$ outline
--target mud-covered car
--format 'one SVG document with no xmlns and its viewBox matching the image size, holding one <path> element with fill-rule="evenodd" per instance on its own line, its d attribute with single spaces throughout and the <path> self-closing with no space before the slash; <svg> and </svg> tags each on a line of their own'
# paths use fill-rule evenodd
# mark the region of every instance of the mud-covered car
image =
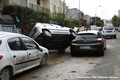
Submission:
<svg viewBox="0 0 120 80">
<path fill-rule="evenodd" d="M 70 28 L 64 27 L 62 27 L 58 25 L 53 24 L 41 23 L 36 23 L 32 30 L 30 32 L 28 36 L 34 39 L 35 40 L 41 45 L 49 49 L 50 50 L 59 50 L 60 52 L 64 52 L 66 48 L 70 45 L 71 40 L 75 38 L 76 34 L 76 32 Z"/>
<path fill-rule="evenodd" d="M 37 66 L 45 66 L 47 62 L 47 59 L 49 55 L 48 49 L 45 48 L 39 45 L 37 42 L 30 38 L 26 36 L 20 34 L 4 32 L 0 32 L 0 80 L 12 80 L 14 79 L 9 79 L 14 75 L 27 70 Z"/>
</svg>

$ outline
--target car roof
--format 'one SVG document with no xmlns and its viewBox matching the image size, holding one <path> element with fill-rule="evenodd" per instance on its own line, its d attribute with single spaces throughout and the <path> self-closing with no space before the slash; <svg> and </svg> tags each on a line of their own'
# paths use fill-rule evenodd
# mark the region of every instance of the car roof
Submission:
<svg viewBox="0 0 120 80">
<path fill-rule="evenodd" d="M 6 32 L 0 31 L 0 38 L 10 36 L 24 36 L 24 35 L 16 33 Z"/>
<path fill-rule="evenodd" d="M 96 36 L 99 31 L 95 30 L 90 30 L 88 31 L 83 31 L 78 33 L 78 34 L 89 33 L 96 34 Z"/>
</svg>

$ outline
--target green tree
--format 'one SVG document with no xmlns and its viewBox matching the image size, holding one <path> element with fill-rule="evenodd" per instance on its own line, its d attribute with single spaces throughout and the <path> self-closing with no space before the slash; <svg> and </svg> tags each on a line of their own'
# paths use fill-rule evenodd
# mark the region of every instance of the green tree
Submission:
<svg viewBox="0 0 120 80">
<path fill-rule="evenodd" d="M 2 1 L 3 0 L 0 0 L 0 4 Z"/>
<path fill-rule="evenodd" d="M 51 20 L 52 22 L 59 25 L 63 26 L 64 23 L 64 26 L 72 28 L 72 27 L 77 26 L 78 26 L 79 22 L 78 20 L 75 20 L 67 18 L 66 13 L 64 16 L 63 13 L 54 13 L 53 15 L 52 13 Z M 64 20 L 63 21 L 63 19 L 64 19 Z"/>
<path fill-rule="evenodd" d="M 118 24 L 117 20 L 118 22 L 118 18 L 115 14 L 112 18 L 112 22 L 113 26 L 118 26 L 118 25 L 117 22 Z"/>
<path fill-rule="evenodd" d="M 117 20 L 117 26 L 120 26 L 120 16 Z"/>
<path fill-rule="evenodd" d="M 99 26 L 104 26 L 104 21 L 102 20 L 100 19 L 102 18 L 96 17 L 96 25 Z M 95 17 L 93 17 L 92 16 L 90 25 L 95 25 Z"/>
<path fill-rule="evenodd" d="M 0 7 L 1 9 L 1 4 L 2 0 L 0 0 Z"/>
</svg>

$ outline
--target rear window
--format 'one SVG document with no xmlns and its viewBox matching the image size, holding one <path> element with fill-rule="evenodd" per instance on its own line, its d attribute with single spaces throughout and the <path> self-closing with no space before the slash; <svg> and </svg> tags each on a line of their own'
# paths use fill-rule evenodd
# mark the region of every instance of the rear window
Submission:
<svg viewBox="0 0 120 80">
<path fill-rule="evenodd" d="M 97 39 L 97 36 L 94 34 L 78 34 L 76 38 L 77 39 Z"/>
<path fill-rule="evenodd" d="M 108 27 L 104 28 L 104 30 L 113 30 L 115 28 L 111 27 L 106 28 Z"/>
</svg>

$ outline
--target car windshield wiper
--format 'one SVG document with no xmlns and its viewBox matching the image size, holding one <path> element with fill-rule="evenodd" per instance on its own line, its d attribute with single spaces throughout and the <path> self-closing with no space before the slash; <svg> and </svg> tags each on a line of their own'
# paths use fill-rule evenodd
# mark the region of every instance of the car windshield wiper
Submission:
<svg viewBox="0 0 120 80">
<path fill-rule="evenodd" d="M 81 36 L 83 39 L 87 39 L 85 37 Z"/>
</svg>

